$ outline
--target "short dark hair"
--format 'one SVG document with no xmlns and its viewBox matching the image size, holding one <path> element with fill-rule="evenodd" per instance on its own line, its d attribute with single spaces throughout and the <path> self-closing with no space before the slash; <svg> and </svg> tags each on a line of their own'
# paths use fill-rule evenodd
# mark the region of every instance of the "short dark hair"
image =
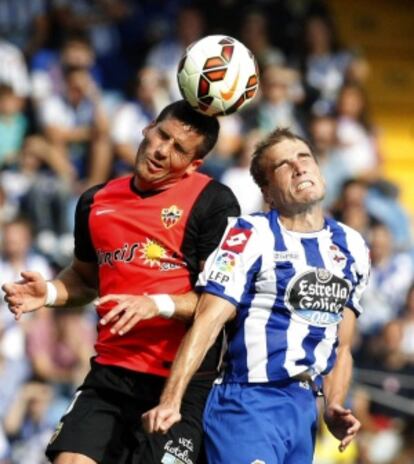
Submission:
<svg viewBox="0 0 414 464">
<path fill-rule="evenodd" d="M 168 118 L 172 118 L 177 119 L 183 123 L 190 126 L 199 134 L 204 137 L 203 143 L 198 148 L 196 158 L 201 159 L 205 157 L 212 149 L 216 143 L 218 138 L 220 126 L 217 118 L 201 114 L 193 109 L 185 100 L 179 100 L 168 105 L 162 110 L 156 119 L 156 123 L 160 122 Z"/>
<path fill-rule="evenodd" d="M 299 140 L 306 144 L 312 152 L 310 143 L 303 138 L 293 133 L 287 128 L 277 128 L 265 137 L 263 141 L 257 144 L 254 152 L 252 156 L 252 160 L 250 170 L 251 175 L 259 187 L 262 188 L 268 184 L 265 167 L 263 165 L 263 156 L 267 149 L 280 143 L 285 140 Z"/>
</svg>

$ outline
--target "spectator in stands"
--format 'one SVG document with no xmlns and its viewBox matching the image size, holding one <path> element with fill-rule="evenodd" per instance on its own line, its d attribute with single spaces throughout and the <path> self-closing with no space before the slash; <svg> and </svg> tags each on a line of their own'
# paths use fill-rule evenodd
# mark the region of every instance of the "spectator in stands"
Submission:
<svg viewBox="0 0 414 464">
<path fill-rule="evenodd" d="M 370 281 L 362 300 L 364 311 L 359 320 L 360 331 L 365 335 L 373 335 L 378 333 L 383 327 L 401 314 L 409 286 L 414 279 L 413 263 L 410 255 L 406 253 L 399 253 L 395 251 L 393 238 L 389 229 L 384 223 L 374 222 L 370 228 L 368 239 L 371 255 L 372 264 Z"/>
<path fill-rule="evenodd" d="M 405 306 L 400 318 L 394 320 L 389 323 L 388 331 L 392 331 L 398 344 L 399 349 L 401 353 L 405 358 L 407 362 L 414 366 L 414 284 L 411 285 L 407 293 Z"/>
<path fill-rule="evenodd" d="M 260 131 L 255 130 L 248 133 L 244 136 L 241 148 L 236 158 L 236 162 L 235 166 L 228 168 L 224 173 L 221 179 L 221 182 L 231 188 L 237 199 L 240 205 L 242 214 L 250 214 L 257 211 L 261 211 L 264 206 L 264 200 L 261 191 L 253 179 L 250 173 L 250 169 L 251 157 L 254 151 L 255 146 L 262 138 Z"/>
<path fill-rule="evenodd" d="M 24 57 L 18 47 L 3 39 L 0 34 L 0 83 L 7 84 L 12 87 L 16 95 L 23 97 L 28 97 L 30 92 L 30 81 L 28 72 Z"/>
<path fill-rule="evenodd" d="M 342 186 L 340 194 L 338 199 L 331 208 L 331 212 L 336 219 L 352 227 L 362 234 L 366 239 L 367 237 L 371 222 L 373 219 L 366 207 L 366 199 L 368 191 L 368 185 L 362 180 L 352 178 L 345 181 Z"/>
<path fill-rule="evenodd" d="M 162 108 L 169 103 L 168 93 L 163 84 L 162 77 L 158 70 L 148 67 L 144 67 L 138 71 L 133 86 L 132 99 L 121 106 L 114 116 L 113 120 L 111 133 L 116 160 L 114 167 L 115 175 L 132 171 L 136 154 L 137 148 L 143 137 L 142 131 L 147 125 L 153 121 Z"/>
<path fill-rule="evenodd" d="M 64 93 L 64 70 L 72 68 L 78 68 L 90 70 L 93 80 L 100 86 L 102 82 L 102 77 L 101 72 L 96 63 L 96 59 L 95 52 L 89 40 L 85 34 L 78 33 L 70 35 L 64 39 L 63 43 L 59 50 L 45 49 L 40 50 L 33 58 L 31 65 L 32 95 L 37 101 L 57 94 L 58 95 Z"/>
<path fill-rule="evenodd" d="M 30 374 L 30 367 L 28 361 L 22 352 L 16 353 L 23 344 L 22 339 L 23 333 L 11 327 L 12 323 L 4 321 L 3 314 L 0 320 L 0 422 L 1 424 L 17 391 L 28 378 Z"/>
<path fill-rule="evenodd" d="M 16 218 L 3 226 L 3 232 L 0 263 L 0 274 L 4 280 L 18 280 L 22 271 L 26 269 L 36 269 L 43 274 L 47 276 L 48 279 L 52 278 L 52 270 L 45 258 L 38 254 L 32 250 L 33 240 L 31 224 L 25 219 L 21 218 Z M 2 318 L 12 321 L 14 320 L 5 306 L 3 298 L 0 299 L 0 314 Z M 18 347 L 13 347 L 16 351 Z"/>
<path fill-rule="evenodd" d="M 49 26 L 47 12 L 47 7 L 46 0 L 21 0 L 17 1 L 9 0 L 0 0 L 0 36 L 12 43 L 24 53 L 27 61 L 29 61 L 34 52 L 43 46 L 47 39 Z"/>
<path fill-rule="evenodd" d="M 44 449 L 53 434 L 54 427 L 48 415 L 48 411 L 51 405 L 53 397 L 53 390 L 50 385 L 37 382 L 31 382 L 24 385 L 21 389 L 16 392 L 15 398 L 4 421 L 5 430 L 11 441 L 11 446 L 12 462 L 17 463 L 45 464 L 47 461 L 44 455 Z"/>
<path fill-rule="evenodd" d="M 412 417 L 411 419 L 407 420 L 403 426 L 401 434 L 402 436 L 402 442 L 400 450 L 397 457 L 389 464 L 412 464 L 414 461 L 414 421 Z"/>
<path fill-rule="evenodd" d="M 27 331 L 27 350 L 29 359 L 32 365 L 34 377 L 42 381 L 58 386 L 60 394 L 66 395 L 69 400 L 72 396 L 76 386 L 82 381 L 89 369 L 90 358 L 93 354 L 93 344 L 96 337 L 95 328 L 91 320 L 86 318 L 83 308 L 67 308 L 63 311 L 48 312 L 41 317 L 35 317 L 30 321 Z"/>
<path fill-rule="evenodd" d="M 261 88 L 262 94 L 261 99 L 254 107 L 248 107 L 245 111 L 241 113 L 244 123 L 245 130 L 259 129 L 265 134 L 271 132 L 276 127 L 284 127 L 288 128 L 293 132 L 300 135 L 304 135 L 303 118 L 296 105 L 295 96 L 291 94 L 298 81 L 298 74 L 293 69 L 271 65 L 263 70 L 261 81 Z"/>
<path fill-rule="evenodd" d="M 0 173 L 0 180 L 11 204 L 29 219 L 33 227 L 36 237 L 36 244 L 42 253 L 50 257 L 53 261 L 58 263 L 67 258 L 67 253 L 72 251 L 73 240 L 71 232 L 71 212 L 69 208 L 73 195 L 71 188 L 75 173 L 73 168 L 60 151 L 54 149 L 42 136 L 32 135 L 26 138 L 18 159 L 18 163 L 16 167 Z"/>
<path fill-rule="evenodd" d="M 180 10 L 178 14 L 174 36 L 169 38 L 154 46 L 148 53 L 146 64 L 159 70 L 166 79 L 171 99 L 174 100 L 181 99 L 176 77 L 177 65 L 187 46 L 199 39 L 204 35 L 205 30 L 204 17 L 198 7 L 191 6 L 185 6 Z"/>
<path fill-rule="evenodd" d="M 240 39 L 249 49 L 254 55 L 258 63 L 260 69 L 263 69 L 269 65 L 284 65 L 286 60 L 282 51 L 274 46 L 270 41 L 268 27 L 269 27 L 267 18 L 264 12 L 258 8 L 252 8 L 247 11 L 242 18 L 240 28 Z"/>
<path fill-rule="evenodd" d="M 0 421 L 0 464 L 11 464 L 11 462 L 9 458 L 10 454 L 10 447 L 7 439 L 4 432 L 2 423 Z"/>
<path fill-rule="evenodd" d="M 0 176 L 0 240 L 1 240 L 3 225 L 8 222 L 15 218 L 18 214 L 18 206 L 11 201 L 8 197 L 4 188 L 2 180 Z"/>
<path fill-rule="evenodd" d="M 210 154 L 206 158 L 203 164 L 200 168 L 200 172 L 207 174 L 216 180 L 220 181 L 227 170 L 235 165 L 235 158 L 241 147 L 243 136 L 242 130 L 243 132 L 242 120 L 239 114 L 235 113 L 223 117 L 219 117 L 220 131 L 217 143 Z"/>
<path fill-rule="evenodd" d="M 309 129 L 310 137 L 314 150 L 315 155 L 317 158 L 326 182 L 326 192 L 324 200 L 324 204 L 326 208 L 332 207 L 334 202 L 338 200 L 342 186 L 347 179 L 351 177 L 346 165 L 343 162 L 339 154 L 338 142 L 336 134 L 337 126 L 335 117 L 330 115 L 313 115 L 310 120 Z"/>
<path fill-rule="evenodd" d="M 22 145 L 24 137 L 28 127 L 28 121 L 23 111 L 24 107 L 24 100 L 15 93 L 12 87 L 7 84 L 0 84 L 0 170 L 17 162 L 17 155 Z"/>
<path fill-rule="evenodd" d="M 39 269 L 40 272 L 45 272 L 48 278 L 52 278 L 52 270 L 45 258 L 32 251 L 32 235 L 30 223 L 23 219 L 18 218 L 3 225 L 3 232 L 0 263 L 0 274 L 3 279 L 19 279 L 22 271 L 26 269 Z M 2 331 L 2 337 L 1 350 L 3 358 L 9 361 L 8 366 L 12 371 L 8 372 L 11 383 L 13 378 L 17 382 L 25 376 L 26 359 L 25 348 L 25 339 L 24 326 L 16 322 L 8 310 L 3 298 L 4 294 L 1 290 L 0 309 L 0 315 Z M 3 393 L 7 396 L 7 386 L 2 382 Z"/>
<path fill-rule="evenodd" d="M 58 26 L 64 36 L 75 34 L 83 34 L 87 36 L 96 55 L 98 65 L 102 71 L 102 86 L 106 89 L 123 88 L 127 81 L 129 69 L 122 56 L 121 41 L 118 25 L 128 14 L 128 2 L 124 0 L 51 0 L 51 7 Z"/>
<path fill-rule="evenodd" d="M 112 160 L 108 137 L 108 122 L 99 90 L 96 86 L 89 71 L 81 68 L 71 68 L 65 71 L 65 93 L 61 96 L 53 96 L 42 103 L 40 113 L 40 122 L 44 132 L 54 149 L 59 151 L 69 159 L 77 173 L 77 177 L 80 182 L 79 189 L 83 190 L 90 185 L 103 182 L 108 178 Z"/>
<path fill-rule="evenodd" d="M 362 177 L 369 181 L 375 181 L 378 177 L 379 158 L 377 144 L 374 132 L 370 124 L 365 93 L 361 87 L 355 84 L 345 84 L 339 92 L 336 108 L 337 116 L 337 135 L 342 161 L 346 166 L 349 173 L 354 177 Z"/>
<path fill-rule="evenodd" d="M 312 14 L 306 18 L 303 28 L 304 39 L 301 47 L 300 68 L 302 70 L 307 97 L 307 106 L 312 109 L 312 112 L 319 114 L 325 114 L 333 110 L 338 93 L 345 80 L 346 73 L 353 60 L 352 54 L 348 51 L 340 48 L 334 24 L 329 16 L 325 14 Z"/>
</svg>

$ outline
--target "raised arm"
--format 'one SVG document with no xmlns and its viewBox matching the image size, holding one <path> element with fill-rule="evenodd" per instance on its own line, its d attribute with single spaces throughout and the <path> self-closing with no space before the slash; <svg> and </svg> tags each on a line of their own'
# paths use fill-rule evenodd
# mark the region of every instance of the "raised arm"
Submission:
<svg viewBox="0 0 414 464">
<path fill-rule="evenodd" d="M 81 306 L 93 300 L 97 294 L 97 265 L 94 263 L 84 262 L 74 257 L 72 264 L 63 270 L 51 283 L 56 290 L 53 306 Z M 37 272 L 26 271 L 21 273 L 22 280 L 15 282 L 6 283 L 1 287 L 5 293 L 5 300 L 8 304 L 10 310 L 15 316 L 16 320 L 20 319 L 21 314 L 34 311 L 44 306 L 47 302 L 48 292 L 47 283 L 43 276 Z"/>
<path fill-rule="evenodd" d="M 353 361 L 351 352 L 352 344 L 356 323 L 356 318 L 354 313 L 351 309 L 345 308 L 343 320 L 340 324 L 338 333 L 339 343 L 337 351 L 337 358 L 333 369 L 324 379 L 324 391 L 326 407 L 325 406 L 324 418 L 328 428 L 335 437 L 340 440 L 339 449 L 341 452 L 348 446 L 356 435 L 361 426 L 360 422 L 354 417 L 350 409 L 346 409 L 343 405 L 347 395 L 352 375 L 352 371 Z"/>
<path fill-rule="evenodd" d="M 205 355 L 215 340 L 226 321 L 235 316 L 235 306 L 227 300 L 205 292 L 201 297 L 196 310 L 195 320 L 192 327 L 184 338 L 172 367 L 171 373 L 160 399 L 160 405 L 143 414 L 142 418 L 145 429 L 149 432 L 159 432 L 164 433 L 175 423 L 181 419 L 180 410 L 181 402 L 189 381 L 200 365 Z"/>
</svg>

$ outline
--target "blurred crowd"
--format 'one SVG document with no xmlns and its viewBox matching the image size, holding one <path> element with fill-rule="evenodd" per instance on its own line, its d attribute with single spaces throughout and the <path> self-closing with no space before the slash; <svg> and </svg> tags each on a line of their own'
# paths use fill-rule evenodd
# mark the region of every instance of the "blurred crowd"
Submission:
<svg viewBox="0 0 414 464">
<path fill-rule="evenodd" d="M 399 201 L 397 187 L 383 177 L 378 130 L 372 122 L 365 89 L 370 65 L 360 54 L 341 45 L 332 17 L 325 2 L 312 0 L 247 1 L 221 0 L 184 2 L 177 0 L 0 0 L 0 273 L 2 282 L 17 280 L 23 270 L 37 270 L 49 279 L 71 260 L 73 216 L 77 198 L 88 187 L 131 172 L 142 130 L 165 105 L 180 97 L 176 79 L 176 66 L 187 45 L 208 34 L 227 34 L 240 39 L 256 56 L 260 70 L 260 92 L 254 103 L 240 113 L 220 118 L 221 130 L 220 140 L 201 170 L 234 189 L 244 214 L 267 208 L 249 173 L 250 157 L 257 140 L 277 126 L 289 128 L 309 139 L 327 180 L 326 212 L 361 232 L 371 248 L 372 278 L 362 302 L 366 312 L 361 316 L 354 349 L 355 365 L 354 385 L 348 402 L 365 425 L 357 442 L 341 455 L 336 449 L 337 444 L 321 426 L 314 464 L 406 464 L 414 462 L 414 350 L 414 282 L 413 247 L 409 217 Z M 93 308 L 71 308 L 55 311 L 43 309 L 17 323 L 0 300 L 0 464 L 44 463 L 43 450 L 61 414 L 67 409 L 92 357 L 96 321 Z"/>
</svg>

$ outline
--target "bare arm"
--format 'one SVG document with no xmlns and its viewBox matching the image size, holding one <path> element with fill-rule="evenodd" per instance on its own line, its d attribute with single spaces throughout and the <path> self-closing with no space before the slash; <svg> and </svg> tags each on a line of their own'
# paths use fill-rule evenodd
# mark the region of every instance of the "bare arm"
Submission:
<svg viewBox="0 0 414 464">
<path fill-rule="evenodd" d="M 80 306 L 89 302 L 95 298 L 97 293 L 97 265 L 93 263 L 84 262 L 74 258 L 72 264 L 61 272 L 52 282 L 55 286 L 57 291 L 57 297 L 55 306 Z M 23 313 L 31 312 L 43 307 L 46 301 L 47 291 L 46 281 L 40 273 L 36 272 L 25 271 L 21 273 L 22 281 L 6 283 L 1 287 L 5 293 L 5 300 L 8 304 L 10 311 L 15 314 L 15 317 L 18 321 Z"/>
<path fill-rule="evenodd" d="M 325 421 L 329 429 L 334 436 L 340 440 L 339 450 L 342 451 L 346 448 L 355 436 L 361 426 L 360 422 L 355 418 L 350 410 L 343 407 L 343 404 L 346 398 L 352 375 L 352 371 L 353 361 L 351 352 L 353 336 L 355 331 L 356 321 L 356 317 L 352 310 L 346 308 L 344 312 L 344 318 L 340 324 L 338 333 L 339 343 L 337 353 L 337 358 L 333 370 L 324 378 L 324 393 L 326 401 L 326 407 L 324 415 Z"/>
<path fill-rule="evenodd" d="M 61 271 L 52 283 L 57 287 L 58 295 L 56 302 L 56 306 L 69 306 L 67 307 L 81 306 L 90 302 L 97 296 L 98 282 L 98 268 L 96 263 L 80 261 L 80 259 L 74 258 L 71 265 Z"/>
<path fill-rule="evenodd" d="M 160 315 L 160 309 L 151 297 L 144 295 L 116 294 L 110 294 L 100 298 L 97 302 L 97 306 L 112 301 L 117 304 L 99 321 L 103 325 L 113 322 L 114 324 L 111 328 L 111 332 L 123 335 L 133 328 L 139 321 L 149 319 Z M 198 294 L 193 291 L 180 295 L 168 295 L 176 306 L 172 318 L 184 321 L 190 321 L 193 319 L 195 310 L 198 300 Z"/>
<path fill-rule="evenodd" d="M 196 309 L 195 323 L 184 338 L 172 367 L 171 373 L 160 399 L 160 404 L 156 407 L 145 413 L 142 417 L 145 429 L 149 432 L 160 432 L 165 433 L 174 423 L 179 421 L 181 417 L 179 412 L 183 395 L 191 378 L 199 367 L 205 355 L 215 340 L 226 321 L 235 316 L 235 306 L 226 300 L 210 294 L 203 294 Z"/>
</svg>

